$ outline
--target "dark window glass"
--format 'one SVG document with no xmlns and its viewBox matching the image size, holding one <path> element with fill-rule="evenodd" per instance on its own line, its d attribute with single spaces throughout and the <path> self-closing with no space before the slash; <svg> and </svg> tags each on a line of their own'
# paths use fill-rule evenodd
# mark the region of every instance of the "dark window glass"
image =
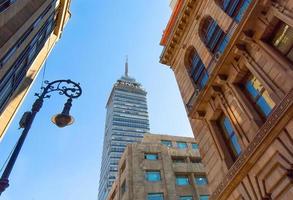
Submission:
<svg viewBox="0 0 293 200">
<path fill-rule="evenodd" d="M 172 142 L 168 140 L 162 140 L 161 143 L 162 144 L 168 147 L 172 147 Z"/>
<path fill-rule="evenodd" d="M 198 185 L 202 186 L 203 185 L 207 185 L 208 183 L 207 178 L 203 176 L 199 176 L 195 177 L 195 183 Z"/>
<path fill-rule="evenodd" d="M 158 160 L 158 154 L 150 153 L 146 153 L 145 155 L 145 159 L 150 160 Z"/>
<path fill-rule="evenodd" d="M 146 180 L 152 182 L 156 182 L 161 180 L 161 176 L 160 171 L 147 171 L 145 174 L 145 176 Z"/>
<path fill-rule="evenodd" d="M 267 91 L 259 81 L 256 77 L 251 75 L 246 80 L 245 85 L 246 93 L 248 93 L 248 95 L 256 108 L 260 113 L 262 116 L 266 118 L 271 112 L 271 111 L 275 105 L 274 101 L 272 100 Z"/>
<path fill-rule="evenodd" d="M 193 197 L 191 196 L 180 196 L 179 200 L 193 200 Z"/>
<path fill-rule="evenodd" d="M 224 11 L 237 22 L 240 22 L 242 18 L 250 4 L 251 0 L 222 0 L 221 2 L 221 6 Z"/>
<path fill-rule="evenodd" d="M 208 200 L 209 199 L 209 195 L 200 195 L 200 196 L 199 200 Z"/>
<path fill-rule="evenodd" d="M 216 52 L 223 53 L 230 39 L 224 32 L 220 27 L 215 20 L 210 17 L 209 17 L 206 21 L 203 28 L 203 37 L 204 35 L 203 41 L 209 50 L 213 53 L 218 53 Z"/>
<path fill-rule="evenodd" d="M 205 86 L 207 82 L 209 77 L 208 78 L 208 73 L 205 67 L 205 66 L 202 61 L 198 54 L 195 51 L 191 53 L 190 64 L 190 68 L 189 66 L 190 72 L 190 76 L 199 89 L 201 89 Z"/>
<path fill-rule="evenodd" d="M 149 193 L 147 197 L 147 200 L 164 200 L 164 196 L 163 193 Z"/>
<path fill-rule="evenodd" d="M 4 11 L 5 10 L 12 4 L 16 1 L 14 0 L 0 0 L 0 12 Z"/>
<path fill-rule="evenodd" d="M 235 159 L 240 155 L 241 151 L 241 148 L 238 142 L 237 134 L 236 136 L 234 129 L 233 131 L 232 125 L 229 119 L 224 115 L 222 115 L 219 120 L 220 126 L 224 135 L 224 139 L 227 145 L 228 145 L 229 151 L 231 155 L 233 160 L 237 160 Z"/>
<path fill-rule="evenodd" d="M 190 161 L 193 163 L 201 163 L 201 158 L 197 157 L 199 158 L 194 157 L 190 157 Z"/>
<path fill-rule="evenodd" d="M 180 186 L 184 186 L 189 185 L 189 177 L 187 176 L 182 176 L 184 175 L 180 176 L 176 176 L 176 184 Z"/>
<path fill-rule="evenodd" d="M 186 163 L 187 162 L 186 157 L 179 157 L 175 156 L 177 157 L 172 156 L 172 161 L 175 163 Z"/>
<path fill-rule="evenodd" d="M 177 142 L 177 147 L 180 149 L 186 149 L 187 147 L 187 143 L 185 142 Z"/>
<path fill-rule="evenodd" d="M 271 43 L 275 48 L 293 62 L 293 28 L 287 24 L 281 21 L 277 24 L 276 29 L 276 30 L 272 36 Z"/>
</svg>

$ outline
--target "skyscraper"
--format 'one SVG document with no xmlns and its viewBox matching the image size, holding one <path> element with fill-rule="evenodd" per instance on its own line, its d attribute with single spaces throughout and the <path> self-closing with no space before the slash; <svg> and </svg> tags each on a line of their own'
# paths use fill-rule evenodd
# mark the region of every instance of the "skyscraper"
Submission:
<svg viewBox="0 0 293 200">
<path fill-rule="evenodd" d="M 25 0 L 21 1 L 11 0 L 0 0 L 0 140 L 16 112 L 27 94 L 32 83 L 36 77 L 49 54 L 61 36 L 63 29 L 71 15 L 69 10 L 70 0 Z"/>
<path fill-rule="evenodd" d="M 119 161 L 127 145 L 128 144 L 142 141 L 144 133 L 149 132 L 149 125 L 146 96 L 147 92 L 142 88 L 141 84 L 134 79 L 128 76 L 128 64 L 126 61 L 125 68 L 125 75 L 123 76 L 115 83 L 106 106 L 107 110 L 105 128 L 104 141 L 99 186 L 99 193 L 98 200 L 105 200 L 117 175 Z"/>
</svg>

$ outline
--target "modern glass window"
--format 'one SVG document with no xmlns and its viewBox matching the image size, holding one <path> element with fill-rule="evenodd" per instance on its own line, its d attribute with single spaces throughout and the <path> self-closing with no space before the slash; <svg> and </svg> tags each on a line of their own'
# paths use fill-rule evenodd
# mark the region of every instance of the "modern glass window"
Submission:
<svg viewBox="0 0 293 200">
<path fill-rule="evenodd" d="M 200 89 L 201 89 L 205 86 L 208 81 L 208 73 L 201 59 L 194 49 L 191 53 L 190 57 L 189 60 L 190 58 L 189 64 L 190 62 L 189 71 L 190 77 L 192 78 L 196 86 Z"/>
<path fill-rule="evenodd" d="M 149 193 L 147 197 L 147 200 L 164 200 L 164 196 L 163 193 Z"/>
<path fill-rule="evenodd" d="M 180 176 L 176 176 L 176 185 L 183 186 L 189 185 L 189 177 L 185 175 L 178 175 Z"/>
<path fill-rule="evenodd" d="M 158 154 L 156 153 L 145 153 L 145 159 L 150 160 L 158 160 Z"/>
<path fill-rule="evenodd" d="M 193 197 L 191 196 L 180 196 L 179 200 L 193 200 Z"/>
<path fill-rule="evenodd" d="M 198 144 L 194 143 L 192 143 L 192 149 L 197 150 L 198 148 Z"/>
<path fill-rule="evenodd" d="M 146 171 L 145 176 L 146 180 L 152 182 L 156 182 L 161 180 L 161 176 L 160 171 Z"/>
<path fill-rule="evenodd" d="M 196 185 L 203 186 L 203 185 L 207 185 L 208 183 L 207 178 L 203 176 L 197 176 L 196 178 L 195 176 L 195 181 Z"/>
<path fill-rule="evenodd" d="M 245 83 L 245 88 L 246 92 L 250 98 L 254 106 L 259 112 L 260 114 L 266 118 L 270 114 L 272 110 L 275 105 L 274 101 L 272 100 L 267 91 L 260 82 L 255 76 L 250 75 L 246 80 Z"/>
<path fill-rule="evenodd" d="M 203 30 L 200 31 L 203 31 L 203 41 L 207 47 L 211 52 L 211 53 L 215 53 L 220 52 L 218 53 L 223 53 L 230 39 L 220 27 L 214 19 L 210 17 L 208 17 L 205 22 L 204 25 Z"/>
<path fill-rule="evenodd" d="M 275 28 L 275 30 L 273 34 L 272 35 L 270 42 L 273 46 L 275 48 L 280 52 L 286 57 L 293 62 L 293 27 L 290 26 L 282 21 L 279 21 Z"/>
<path fill-rule="evenodd" d="M 209 195 L 200 195 L 200 196 L 199 200 L 208 200 L 209 199 Z"/>
<path fill-rule="evenodd" d="M 185 142 L 177 142 L 177 147 L 180 149 L 186 149 L 187 147 L 187 143 Z"/>
<path fill-rule="evenodd" d="M 168 147 L 172 147 L 172 142 L 168 140 L 162 140 L 161 143 L 162 144 Z"/>
<path fill-rule="evenodd" d="M 219 124 L 222 130 L 224 137 L 225 142 L 231 155 L 233 160 L 236 160 L 239 155 L 240 155 L 241 151 L 241 147 L 238 141 L 237 135 L 236 135 L 231 123 L 227 116 L 223 115 L 222 115 L 219 120 Z"/>
</svg>

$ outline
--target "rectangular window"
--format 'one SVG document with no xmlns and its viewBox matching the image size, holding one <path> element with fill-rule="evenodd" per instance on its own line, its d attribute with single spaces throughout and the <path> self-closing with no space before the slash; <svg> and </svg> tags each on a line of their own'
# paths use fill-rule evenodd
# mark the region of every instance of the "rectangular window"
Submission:
<svg viewBox="0 0 293 200">
<path fill-rule="evenodd" d="M 208 200 L 209 199 L 209 195 L 200 195 L 200 196 L 199 200 Z"/>
<path fill-rule="evenodd" d="M 171 157 L 174 164 L 175 163 L 186 163 L 187 162 L 187 158 L 185 157 L 173 156 Z"/>
<path fill-rule="evenodd" d="M 191 164 L 192 163 L 201 163 L 201 158 L 199 157 L 190 157 Z"/>
<path fill-rule="evenodd" d="M 172 142 L 168 140 L 162 140 L 161 143 L 162 144 L 168 147 L 172 147 Z"/>
<path fill-rule="evenodd" d="M 147 197 L 147 200 L 164 200 L 164 196 L 163 193 L 149 193 Z"/>
<path fill-rule="evenodd" d="M 207 178 L 203 176 L 197 176 L 196 178 L 195 176 L 195 181 L 196 185 L 203 186 L 203 185 L 207 185 L 208 183 Z"/>
<path fill-rule="evenodd" d="M 198 144 L 194 143 L 192 143 L 192 149 L 197 150 L 198 148 Z"/>
<path fill-rule="evenodd" d="M 241 147 L 238 141 L 237 135 L 236 135 L 231 123 L 227 116 L 223 115 L 222 115 L 219 120 L 219 125 L 222 131 L 224 138 L 226 144 L 231 155 L 233 160 L 236 160 L 239 155 L 240 155 L 241 151 Z"/>
<path fill-rule="evenodd" d="M 189 177 L 186 175 L 179 175 L 177 176 L 176 177 L 176 185 L 183 186 L 189 185 Z"/>
<path fill-rule="evenodd" d="M 152 182 L 157 182 L 161 180 L 161 176 L 160 171 L 146 171 L 145 176 L 146 180 Z"/>
<path fill-rule="evenodd" d="M 193 197 L 191 196 L 180 196 L 179 200 L 193 200 Z"/>
<path fill-rule="evenodd" d="M 154 153 L 145 153 L 145 159 L 150 160 L 158 160 L 158 154 Z"/>
<path fill-rule="evenodd" d="M 177 147 L 180 149 L 186 149 L 187 147 L 187 143 L 185 142 L 177 142 Z"/>
<path fill-rule="evenodd" d="M 252 75 L 249 75 L 244 82 L 245 85 L 244 85 L 246 92 L 248 95 L 257 111 L 261 114 L 262 117 L 267 118 L 275 105 L 274 101 L 272 100 L 267 91 L 256 77 Z"/>
<path fill-rule="evenodd" d="M 270 42 L 274 48 L 275 48 L 290 60 L 293 62 L 293 28 L 287 24 L 282 21 L 279 21 L 275 28 L 275 32 L 274 32 L 270 41 Z"/>
</svg>

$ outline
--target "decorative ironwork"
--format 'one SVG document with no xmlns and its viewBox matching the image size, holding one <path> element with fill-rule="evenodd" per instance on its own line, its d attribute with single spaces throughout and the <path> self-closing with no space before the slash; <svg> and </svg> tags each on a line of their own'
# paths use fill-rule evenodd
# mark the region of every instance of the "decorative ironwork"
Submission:
<svg viewBox="0 0 293 200">
<path fill-rule="evenodd" d="M 0 179 L 0 197 L 4 190 L 9 186 L 9 177 L 21 149 L 30 129 L 36 115 L 42 107 L 45 98 L 50 98 L 49 94 L 53 92 L 57 92 L 61 95 L 65 95 L 68 99 L 63 111 L 59 116 L 59 120 L 63 120 L 60 123 L 56 121 L 56 126 L 63 127 L 72 123 L 74 119 L 69 115 L 69 111 L 71 106 L 72 99 L 78 98 L 82 94 L 82 90 L 79 84 L 74 82 L 70 80 L 57 80 L 52 82 L 47 81 L 43 82 L 48 86 L 44 87 L 41 87 L 43 93 L 36 93 L 37 98 L 32 106 L 31 111 L 27 112 L 26 116 L 23 117 L 20 124 L 21 128 L 24 128 L 20 137 L 12 153 Z"/>
<path fill-rule="evenodd" d="M 79 83 L 76 83 L 70 80 L 59 80 L 51 82 L 50 82 L 46 80 L 46 81 L 43 82 L 48 86 L 40 88 L 44 91 L 40 94 L 38 93 L 34 94 L 40 98 L 50 98 L 50 95 L 48 95 L 49 93 L 57 91 L 60 95 L 64 95 L 70 98 L 78 98 L 82 93 L 82 91 Z"/>
</svg>

